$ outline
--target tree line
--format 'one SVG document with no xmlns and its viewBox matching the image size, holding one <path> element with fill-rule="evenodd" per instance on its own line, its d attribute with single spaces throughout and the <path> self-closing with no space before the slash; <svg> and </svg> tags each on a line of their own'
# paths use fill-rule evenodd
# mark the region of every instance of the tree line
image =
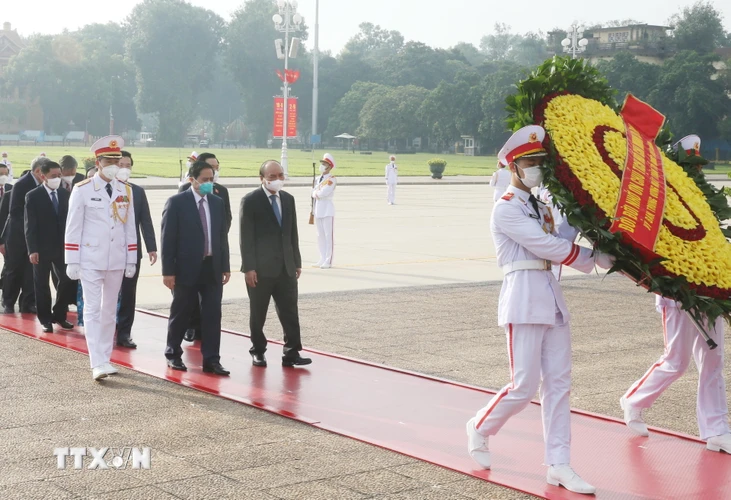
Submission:
<svg viewBox="0 0 731 500">
<path fill-rule="evenodd" d="M 116 130 L 139 130 L 142 121 L 156 116 L 159 145 L 180 146 L 188 130 L 202 119 L 213 126 L 214 139 L 220 140 L 228 124 L 241 117 L 252 145 L 264 146 L 271 132 L 273 116 L 272 96 L 282 93 L 276 71 L 284 66 L 275 54 L 273 41 L 281 37 L 270 18 L 278 11 L 274 0 L 248 0 L 235 12 L 228 23 L 212 11 L 177 0 L 143 0 L 121 24 L 94 24 L 57 35 L 33 35 L 19 55 L 12 59 L 0 84 L 6 93 L 18 87 L 40 101 L 44 111 L 46 132 L 59 133 L 68 130 L 71 123 L 96 135 L 107 133 L 111 104 Z M 389 141 L 405 142 L 417 136 L 427 140 L 431 149 L 446 149 L 465 134 L 479 139 L 483 153 L 492 153 L 505 139 L 505 98 L 512 90 L 512 85 L 536 65 L 560 50 L 565 31 L 513 33 L 508 25 L 499 24 L 476 45 L 461 43 L 445 50 L 414 41 L 406 41 L 401 33 L 365 22 L 337 55 L 326 52 L 320 55 L 318 131 L 327 139 L 346 131 L 377 147 Z M 718 66 L 718 47 L 731 47 L 731 33 L 725 33 L 719 12 L 709 3 L 698 2 L 670 17 L 676 54 L 661 66 L 644 63 L 626 52 L 597 65 L 620 94 L 631 92 L 663 111 L 675 133 L 698 133 L 705 137 L 731 139 L 731 72 Z M 305 51 L 289 63 L 302 74 L 291 93 L 299 97 L 299 133 L 309 139 L 312 113 L 312 53 Z M 603 26 L 640 24 L 631 20 L 616 20 Z M 6 103 L 5 114 L 19 112 Z M 307 27 L 298 36 L 307 40 Z"/>
</svg>

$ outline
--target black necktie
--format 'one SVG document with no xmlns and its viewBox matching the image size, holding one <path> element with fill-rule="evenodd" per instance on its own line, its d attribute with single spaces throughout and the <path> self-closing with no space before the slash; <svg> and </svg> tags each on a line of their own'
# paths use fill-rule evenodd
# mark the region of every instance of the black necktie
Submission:
<svg viewBox="0 0 731 500">
<path fill-rule="evenodd" d="M 110 198 L 112 197 L 112 189 L 111 184 L 108 183 L 106 186 L 106 190 Z"/>
<path fill-rule="evenodd" d="M 324 176 L 325 175 L 321 176 L 318 182 L 319 183 L 321 183 L 324 177 Z"/>
<path fill-rule="evenodd" d="M 540 220 L 540 213 L 537 200 L 532 193 L 529 197 L 529 201 L 533 207 L 536 213 L 536 215 Z"/>
</svg>

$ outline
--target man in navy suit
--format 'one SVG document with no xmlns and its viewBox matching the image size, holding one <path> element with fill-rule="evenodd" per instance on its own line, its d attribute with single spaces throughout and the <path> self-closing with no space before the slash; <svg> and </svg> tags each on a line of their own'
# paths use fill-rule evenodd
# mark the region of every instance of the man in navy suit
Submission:
<svg viewBox="0 0 731 500">
<path fill-rule="evenodd" d="M 33 270 L 26 245 L 24 230 L 25 198 L 28 193 L 42 182 L 41 166 L 51 161 L 46 157 L 37 157 L 32 161 L 30 171 L 18 180 L 11 191 L 9 216 L 2 235 L 2 239 L 5 243 L 6 257 L 6 273 L 3 284 L 3 304 L 5 313 L 13 313 L 15 301 L 19 301 L 20 313 L 36 313 L 33 279 Z"/>
<path fill-rule="evenodd" d="M 0 228 L 4 228 L 9 214 L 10 191 L 12 190 L 12 185 L 8 182 L 10 178 L 10 170 L 7 164 L 0 161 Z M 5 275 L 5 258 L 3 261 L 2 273 L 0 275 L 0 290 L 2 287 L 2 282 Z M 0 237 L 0 254 L 5 255 L 5 241 Z"/>
<path fill-rule="evenodd" d="M 69 206 L 70 193 L 61 187 L 61 168 L 58 163 L 49 161 L 40 168 L 44 182 L 26 195 L 25 208 L 25 236 L 30 262 L 33 266 L 34 287 L 37 306 L 37 315 L 45 333 L 53 333 L 52 323 L 56 323 L 66 330 L 73 329 L 73 324 L 67 321 L 68 297 L 74 284 L 66 275 L 64 259 L 64 235 Z M 55 304 L 52 310 L 49 276 L 52 272 L 58 284 Z"/>
<path fill-rule="evenodd" d="M 230 375 L 220 364 L 221 304 L 223 286 L 230 280 L 230 264 L 226 217 L 223 200 L 213 193 L 214 169 L 204 161 L 196 161 L 190 169 L 189 177 L 191 189 L 173 196 L 167 202 L 163 211 L 161 245 L 163 282 L 173 293 L 165 354 L 170 368 L 183 371 L 188 370 L 182 360 L 182 340 L 190 321 L 191 311 L 197 306 L 199 293 L 201 298 L 201 316 L 203 371 L 220 375 Z"/>
<path fill-rule="evenodd" d="M 135 349 L 137 345 L 131 338 L 131 331 L 135 316 L 136 292 L 141 265 L 142 253 L 141 236 L 143 236 L 145 245 L 149 258 L 150 264 L 154 265 L 157 260 L 157 250 L 154 227 L 151 218 L 149 205 L 145 191 L 141 186 L 128 182 L 133 164 L 132 155 L 126 151 L 121 151 L 122 157 L 119 162 L 120 169 L 117 174 L 117 179 L 128 184 L 132 190 L 138 246 L 137 269 L 135 275 L 131 278 L 123 278 L 120 294 L 120 301 L 117 316 L 117 346 Z"/>
</svg>

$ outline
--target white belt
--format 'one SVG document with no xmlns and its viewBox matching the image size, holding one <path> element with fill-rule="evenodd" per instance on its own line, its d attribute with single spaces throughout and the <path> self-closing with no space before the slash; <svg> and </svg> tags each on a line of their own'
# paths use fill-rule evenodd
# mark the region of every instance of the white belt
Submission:
<svg viewBox="0 0 731 500">
<path fill-rule="evenodd" d="M 518 261 L 507 264 L 502 267 L 504 274 L 508 274 L 512 272 L 523 270 L 537 270 L 550 271 L 552 268 L 552 264 L 550 260 L 526 260 L 524 261 Z"/>
</svg>

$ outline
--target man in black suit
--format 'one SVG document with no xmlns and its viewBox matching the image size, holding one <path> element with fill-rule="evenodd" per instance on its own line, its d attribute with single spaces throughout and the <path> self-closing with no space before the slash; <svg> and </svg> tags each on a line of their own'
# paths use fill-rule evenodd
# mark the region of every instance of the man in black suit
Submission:
<svg viewBox="0 0 731 500">
<path fill-rule="evenodd" d="M 281 165 L 273 159 L 263 163 L 260 169 L 261 187 L 248 194 L 242 199 L 240 213 L 240 246 L 242 258 L 242 270 L 245 274 L 248 295 L 250 300 L 250 326 L 252 345 L 250 351 L 254 366 L 267 366 L 265 354 L 267 343 L 263 330 L 271 297 L 274 299 L 277 313 L 284 331 L 284 341 L 282 365 L 287 367 L 311 364 L 311 359 L 301 357 L 299 352 L 302 348 L 298 312 L 298 280 L 301 273 L 301 258 L 298 242 L 298 232 L 294 197 L 281 189 L 284 182 L 284 173 Z"/>
<path fill-rule="evenodd" d="M 61 166 L 57 163 L 50 161 L 43 163 L 41 169 L 43 183 L 26 194 L 25 208 L 25 236 L 30 262 L 33 266 L 33 274 L 38 318 L 45 333 L 53 333 L 53 323 L 57 323 L 64 329 L 73 329 L 73 325 L 67 321 L 69 287 L 72 285 L 65 272 L 64 253 L 64 237 L 70 194 L 64 189 L 59 189 L 61 184 Z M 56 276 L 58 285 L 55 305 L 51 309 L 51 293 L 49 283 L 49 276 L 52 272 Z"/>
<path fill-rule="evenodd" d="M 6 246 L 6 261 L 7 265 L 3 288 L 3 304 L 5 313 L 13 313 L 16 300 L 20 295 L 19 305 L 21 313 L 36 313 L 33 279 L 33 269 L 29 259 L 24 232 L 25 198 L 28 193 L 42 182 L 41 167 L 51 160 L 45 157 L 37 157 L 32 161 L 30 171 L 16 182 L 11 192 L 9 216 L 3 234 L 2 238 Z"/>
<path fill-rule="evenodd" d="M 117 179 L 131 186 L 137 236 L 137 241 L 141 242 L 141 233 L 144 238 L 145 246 L 152 266 L 157 260 L 157 251 L 154 228 L 150 213 L 150 209 L 145 190 L 141 187 L 128 181 L 133 163 L 133 159 L 129 151 L 121 151 L 122 157 L 119 162 L 119 170 L 117 174 Z M 141 266 L 142 254 L 142 245 L 138 243 L 136 274 L 131 278 L 125 277 L 122 282 L 119 307 L 117 314 L 117 345 L 122 347 L 133 348 L 137 347 L 136 343 L 131 339 L 131 329 L 134 321 L 136 301 L 136 290 Z"/>
<path fill-rule="evenodd" d="M 162 271 L 164 284 L 173 291 L 165 354 L 170 368 L 183 371 L 188 370 L 182 360 L 182 340 L 190 321 L 191 310 L 196 306 L 200 294 L 203 371 L 223 375 L 230 374 L 220 365 L 221 306 L 223 286 L 230 280 L 230 267 L 228 238 L 225 221 L 225 211 L 223 201 L 213 194 L 214 169 L 205 162 L 197 160 L 191 168 L 189 179 L 193 189 L 173 196 L 167 201 L 162 218 Z"/>
<path fill-rule="evenodd" d="M 0 229 L 5 226 L 9 213 L 9 204 L 10 198 L 9 193 L 12 189 L 12 184 L 8 183 L 10 172 L 9 167 L 4 163 L 0 161 Z M 4 257 L 2 271 L 0 274 L 0 289 L 1 289 L 6 270 L 5 261 Z M 5 255 L 5 242 L 0 239 L 0 254 Z"/>
<path fill-rule="evenodd" d="M 220 164 L 214 154 L 206 152 L 199 155 L 196 160 L 205 162 L 211 166 L 214 170 L 214 175 L 213 194 L 220 197 L 224 201 L 224 205 L 226 213 L 226 231 L 229 231 L 232 221 L 232 214 L 228 189 L 222 185 L 218 183 L 220 168 Z M 200 340 L 201 336 L 200 324 L 201 318 L 200 307 L 194 309 L 191 318 L 191 322 L 183 339 L 191 343 L 195 340 Z M 179 192 L 183 192 L 189 189 L 191 184 L 187 182 L 179 187 Z"/>
<path fill-rule="evenodd" d="M 74 185 L 86 179 L 86 177 L 82 174 L 77 172 L 78 164 L 77 160 L 72 155 L 65 155 L 58 161 L 61 167 L 62 175 L 61 180 L 62 178 L 61 186 L 70 193 Z"/>
</svg>

